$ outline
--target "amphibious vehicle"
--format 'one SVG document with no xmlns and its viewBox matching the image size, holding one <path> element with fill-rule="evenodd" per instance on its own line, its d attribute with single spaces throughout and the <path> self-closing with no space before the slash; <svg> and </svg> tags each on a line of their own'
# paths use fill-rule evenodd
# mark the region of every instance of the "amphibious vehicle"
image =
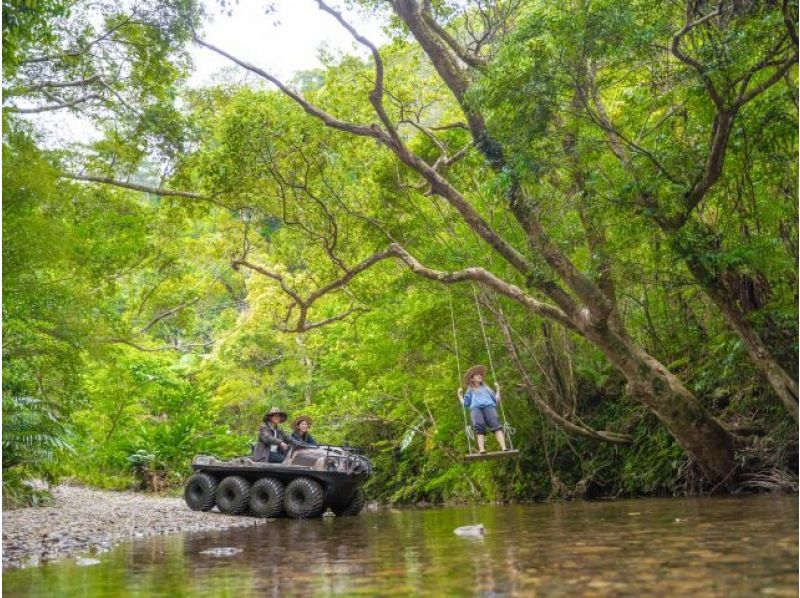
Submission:
<svg viewBox="0 0 800 598">
<path fill-rule="evenodd" d="M 328 507 L 338 516 L 358 515 L 365 503 L 361 486 L 371 473 L 371 461 L 351 447 L 319 446 L 319 447 L 291 447 L 282 463 L 255 462 L 249 457 L 240 457 L 229 460 L 221 460 L 212 455 L 197 455 L 192 462 L 194 474 L 187 482 L 184 493 L 185 502 L 192 510 L 209 511 L 216 505 L 221 512 L 233 515 L 251 514 L 260 517 L 314 518 L 321 516 Z"/>
</svg>

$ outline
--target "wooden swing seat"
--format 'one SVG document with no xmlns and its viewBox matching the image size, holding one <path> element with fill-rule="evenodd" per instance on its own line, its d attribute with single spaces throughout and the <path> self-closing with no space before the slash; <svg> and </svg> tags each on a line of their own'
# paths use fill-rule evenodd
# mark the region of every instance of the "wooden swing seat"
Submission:
<svg viewBox="0 0 800 598">
<path fill-rule="evenodd" d="M 509 450 L 507 451 L 499 451 L 480 453 L 471 453 L 464 456 L 464 460 L 467 462 L 489 460 L 497 460 L 509 457 L 515 457 L 519 455 L 519 450 Z"/>
</svg>

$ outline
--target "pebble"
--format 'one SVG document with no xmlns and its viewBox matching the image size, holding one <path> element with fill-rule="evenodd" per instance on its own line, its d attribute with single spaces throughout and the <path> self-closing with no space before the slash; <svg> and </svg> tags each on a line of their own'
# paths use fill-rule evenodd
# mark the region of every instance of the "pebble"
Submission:
<svg viewBox="0 0 800 598">
<path fill-rule="evenodd" d="M 81 566 L 90 566 L 100 564 L 100 560 L 96 559 L 80 557 L 76 559 L 76 565 Z"/>
<path fill-rule="evenodd" d="M 200 554 L 206 554 L 217 557 L 221 557 L 232 556 L 242 552 L 242 548 L 228 547 L 220 547 L 218 548 L 213 548 L 201 551 L 200 550 Z"/>
<path fill-rule="evenodd" d="M 455 534 L 462 537 L 482 537 L 485 532 L 485 527 L 481 524 L 477 524 L 479 525 L 474 525 L 458 527 L 454 531 Z"/>
<path fill-rule="evenodd" d="M 229 516 L 216 512 L 198 512 L 190 510 L 181 498 L 162 497 L 141 493 L 106 491 L 74 486 L 61 485 L 53 489 L 54 502 L 49 506 L 3 511 L 2 524 L 3 568 L 28 567 L 82 553 L 101 554 L 111 549 L 113 545 L 135 538 L 171 533 L 191 532 L 255 526 L 265 523 L 265 519 Z M 97 559 L 85 558 L 89 562 Z"/>
</svg>

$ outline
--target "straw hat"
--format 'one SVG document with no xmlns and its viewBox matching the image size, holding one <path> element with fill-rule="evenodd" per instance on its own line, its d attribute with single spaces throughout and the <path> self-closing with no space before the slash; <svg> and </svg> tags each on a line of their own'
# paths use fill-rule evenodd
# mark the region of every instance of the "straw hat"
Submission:
<svg viewBox="0 0 800 598">
<path fill-rule="evenodd" d="M 305 415 L 301 415 L 294 419 L 292 426 L 295 430 L 299 425 L 303 421 L 307 422 L 310 427 L 312 424 L 312 418 L 309 416 Z"/>
<path fill-rule="evenodd" d="M 468 388 L 474 375 L 479 374 L 485 378 L 486 372 L 485 366 L 481 365 L 475 365 L 468 369 L 464 376 L 464 387 Z"/>
<path fill-rule="evenodd" d="M 280 422 L 282 423 L 286 421 L 288 417 L 287 413 L 283 412 L 282 410 L 277 407 L 273 407 L 264 415 L 263 420 L 265 423 L 268 422 L 271 416 L 276 414 L 281 417 Z"/>
</svg>

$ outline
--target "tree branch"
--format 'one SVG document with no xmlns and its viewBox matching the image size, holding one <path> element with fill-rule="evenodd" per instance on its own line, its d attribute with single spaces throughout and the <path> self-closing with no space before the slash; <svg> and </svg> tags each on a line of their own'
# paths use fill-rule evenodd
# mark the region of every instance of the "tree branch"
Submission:
<svg viewBox="0 0 800 598">
<path fill-rule="evenodd" d="M 292 99 L 298 104 L 309 114 L 323 121 L 326 126 L 356 135 L 377 138 L 385 138 L 387 134 L 376 125 L 360 125 L 340 120 L 307 101 L 303 96 L 293 91 L 272 75 L 260 68 L 236 57 L 205 41 L 195 35 L 194 39 L 196 43 L 224 57 L 267 80 L 277 87 L 280 91 Z"/>
<path fill-rule="evenodd" d="M 306 302 L 302 299 L 298 293 L 288 286 L 285 280 L 281 275 L 271 271 L 262 266 L 255 264 L 244 259 L 235 259 L 232 263 L 233 269 L 238 271 L 239 267 L 243 266 L 260 274 L 278 282 L 283 292 L 291 297 L 298 306 L 305 306 Z"/>
<path fill-rule="evenodd" d="M 568 328 L 580 333 L 572 319 L 563 311 L 557 307 L 541 302 L 528 295 L 520 288 L 499 278 L 490 272 L 480 267 L 475 267 L 449 272 L 433 270 L 425 266 L 398 244 L 392 243 L 389 250 L 401 260 L 416 274 L 425 278 L 445 284 L 450 284 L 468 281 L 473 281 L 483 285 L 521 304 L 531 311 L 540 315 L 556 321 Z"/>
<path fill-rule="evenodd" d="M 443 197 L 461 214 L 468 225 L 485 241 L 491 246 L 522 274 L 528 276 L 533 270 L 532 265 L 517 249 L 503 239 L 459 192 L 435 170 L 418 156 L 412 153 L 399 139 L 395 139 L 376 125 L 367 126 L 357 125 L 339 120 L 307 101 L 303 97 L 289 89 L 277 79 L 268 73 L 246 62 L 236 58 L 203 41 L 196 37 L 197 43 L 214 51 L 275 84 L 281 91 L 300 105 L 307 113 L 320 119 L 326 126 L 354 134 L 376 138 L 395 153 L 402 162 L 420 174 L 430 185 L 433 192 Z"/>
<path fill-rule="evenodd" d="M 680 181 L 669 172 L 652 153 L 624 135 L 612 122 L 610 118 L 597 88 L 595 71 L 591 65 L 587 65 L 585 71 L 587 91 L 581 81 L 576 81 L 575 86 L 579 97 L 589 117 L 605 132 L 613 153 L 624 167 L 630 170 L 632 166 L 630 150 L 642 155 L 648 159 L 670 182 L 676 185 L 681 185 Z M 590 98 L 595 110 L 590 105 Z"/>
<path fill-rule="evenodd" d="M 470 67 L 479 68 L 485 67 L 488 63 L 486 59 L 476 54 L 468 52 L 448 31 L 438 23 L 431 13 L 429 4 L 426 2 L 421 11 L 422 16 L 428 25 L 450 48 L 455 54 L 461 60 Z"/>
<path fill-rule="evenodd" d="M 507 324 L 504 318 L 498 318 L 508 352 L 521 378 L 530 398 L 544 416 L 568 433 L 587 438 L 617 444 L 631 444 L 631 438 L 627 435 L 609 431 L 599 431 L 573 422 L 558 413 L 541 397 L 522 362 L 518 354 Z"/>
<path fill-rule="evenodd" d="M 664 220 L 667 229 L 676 232 L 682 227 L 700 202 L 722 174 L 724 160 L 736 111 L 720 111 L 715 116 L 713 126 L 713 137 L 707 161 L 699 178 L 684 195 L 683 199 L 684 207 L 683 212 L 673 218 Z"/>
<path fill-rule="evenodd" d="M 711 98 L 714 103 L 720 111 L 724 111 L 725 107 L 723 99 L 717 90 L 712 80 L 701 63 L 683 52 L 680 47 L 682 38 L 695 28 L 709 21 L 713 18 L 720 15 L 720 9 L 718 8 L 697 20 L 691 21 L 691 13 L 694 2 L 688 1 L 686 11 L 686 22 L 681 30 L 674 35 L 671 44 L 671 52 L 676 58 L 696 71 L 702 79 Z"/>
<path fill-rule="evenodd" d="M 79 181 L 99 183 L 108 185 L 161 196 L 164 197 L 169 196 L 203 200 L 215 202 L 210 196 L 204 195 L 198 193 L 154 187 L 123 181 L 119 181 L 108 177 L 104 177 L 87 175 L 81 175 L 69 173 L 60 173 L 60 177 Z"/>
<path fill-rule="evenodd" d="M 84 79 L 73 81 L 42 81 L 37 84 L 27 88 L 27 92 L 37 91 L 46 88 L 58 88 L 77 87 L 89 85 L 100 80 L 100 75 L 94 75 L 94 76 Z"/>
<path fill-rule="evenodd" d="M 341 14 L 330 7 L 322 0 L 316 0 L 320 9 L 334 17 L 351 35 L 357 42 L 367 48 L 371 53 L 375 67 L 375 80 L 373 89 L 369 95 L 369 99 L 379 118 L 385 127 L 394 142 L 400 144 L 402 143 L 397 133 L 396 128 L 387 114 L 383 104 L 384 82 L 384 66 L 377 47 L 370 41 L 359 33 L 345 20 Z"/>
<path fill-rule="evenodd" d="M 392 0 L 393 9 L 409 28 L 460 105 L 465 115 L 476 147 L 484 156 L 495 171 L 500 171 L 505 165 L 502 146 L 489 135 L 482 115 L 466 103 L 468 79 L 450 49 L 427 24 L 416 0 Z M 431 191 L 443 197 L 460 212 L 470 227 L 528 279 L 531 284 L 551 298 L 567 314 L 578 316 L 579 312 L 572 298 L 554 281 L 545 278 L 535 270 L 530 262 L 495 233 L 475 212 L 462 196 L 432 168 L 416 156 L 405 156 L 396 152 L 403 162 L 421 174 L 431 186 Z M 592 308 L 591 314 L 599 324 L 610 310 L 602 292 L 577 270 L 560 248 L 548 240 L 543 227 L 537 218 L 533 204 L 524 194 L 519 182 L 515 181 L 507 195 L 512 214 L 527 233 L 530 247 L 544 258 L 547 264 L 560 274 L 573 291 Z"/>
<path fill-rule="evenodd" d="M 297 324 L 292 327 L 284 327 L 288 331 L 299 332 L 323 325 L 329 321 L 337 321 L 358 310 L 351 308 L 347 313 L 319 323 L 310 324 L 306 322 L 308 309 L 322 297 L 340 289 L 358 275 L 381 261 L 391 258 L 398 258 L 414 273 L 424 278 L 445 284 L 473 281 L 483 285 L 521 304 L 529 310 L 542 316 L 552 319 L 573 330 L 580 333 L 572 319 L 559 308 L 539 301 L 528 295 L 520 288 L 499 278 L 485 269 L 476 267 L 450 272 L 434 270 L 426 267 L 399 244 L 393 242 L 388 249 L 371 255 L 346 271 L 344 275 L 310 293 L 305 299 L 296 291 L 289 286 L 281 275 L 259 265 L 242 259 L 233 260 L 234 269 L 243 266 L 278 282 L 283 292 L 291 298 L 293 302 L 289 309 L 291 311 L 295 306 L 299 308 Z"/>
<path fill-rule="evenodd" d="M 747 86 L 743 84 L 739 94 L 733 104 L 733 108 L 737 109 L 750 101 L 765 91 L 780 80 L 798 60 L 798 53 L 796 52 L 778 67 L 770 77 L 757 86 L 747 91 Z"/>
<path fill-rule="evenodd" d="M 350 307 L 347 311 L 320 321 L 312 322 L 304 322 L 301 327 L 300 324 L 294 328 L 289 328 L 281 327 L 281 332 L 300 333 L 304 332 L 327 325 L 331 323 L 343 320 L 353 313 L 360 312 L 366 312 L 366 308 L 356 307 Z"/>
<path fill-rule="evenodd" d="M 792 15 L 790 11 L 789 0 L 783 0 L 781 6 L 782 13 L 784 18 L 784 23 L 788 33 L 795 47 L 799 44 L 797 28 L 796 26 L 798 19 L 796 15 Z"/>
<path fill-rule="evenodd" d="M 175 307 L 165 311 L 155 317 L 146 324 L 146 325 L 139 329 L 138 333 L 141 334 L 148 330 L 157 323 L 175 314 L 185 308 L 198 302 L 200 297 L 196 297 Z"/>
<path fill-rule="evenodd" d="M 112 344 L 124 344 L 140 351 L 147 352 L 174 351 L 185 353 L 194 348 L 199 347 L 207 347 L 213 345 L 215 341 L 212 340 L 204 343 L 191 343 L 183 345 L 178 343 L 153 347 L 144 346 L 130 339 L 118 338 L 112 338 L 100 339 L 100 342 Z"/>
<path fill-rule="evenodd" d="M 6 108 L 7 111 L 21 114 L 33 114 L 59 110 L 72 107 L 99 98 L 99 94 L 94 93 L 85 95 L 73 100 L 55 104 L 32 108 L 22 108 L 11 106 Z"/>
</svg>

